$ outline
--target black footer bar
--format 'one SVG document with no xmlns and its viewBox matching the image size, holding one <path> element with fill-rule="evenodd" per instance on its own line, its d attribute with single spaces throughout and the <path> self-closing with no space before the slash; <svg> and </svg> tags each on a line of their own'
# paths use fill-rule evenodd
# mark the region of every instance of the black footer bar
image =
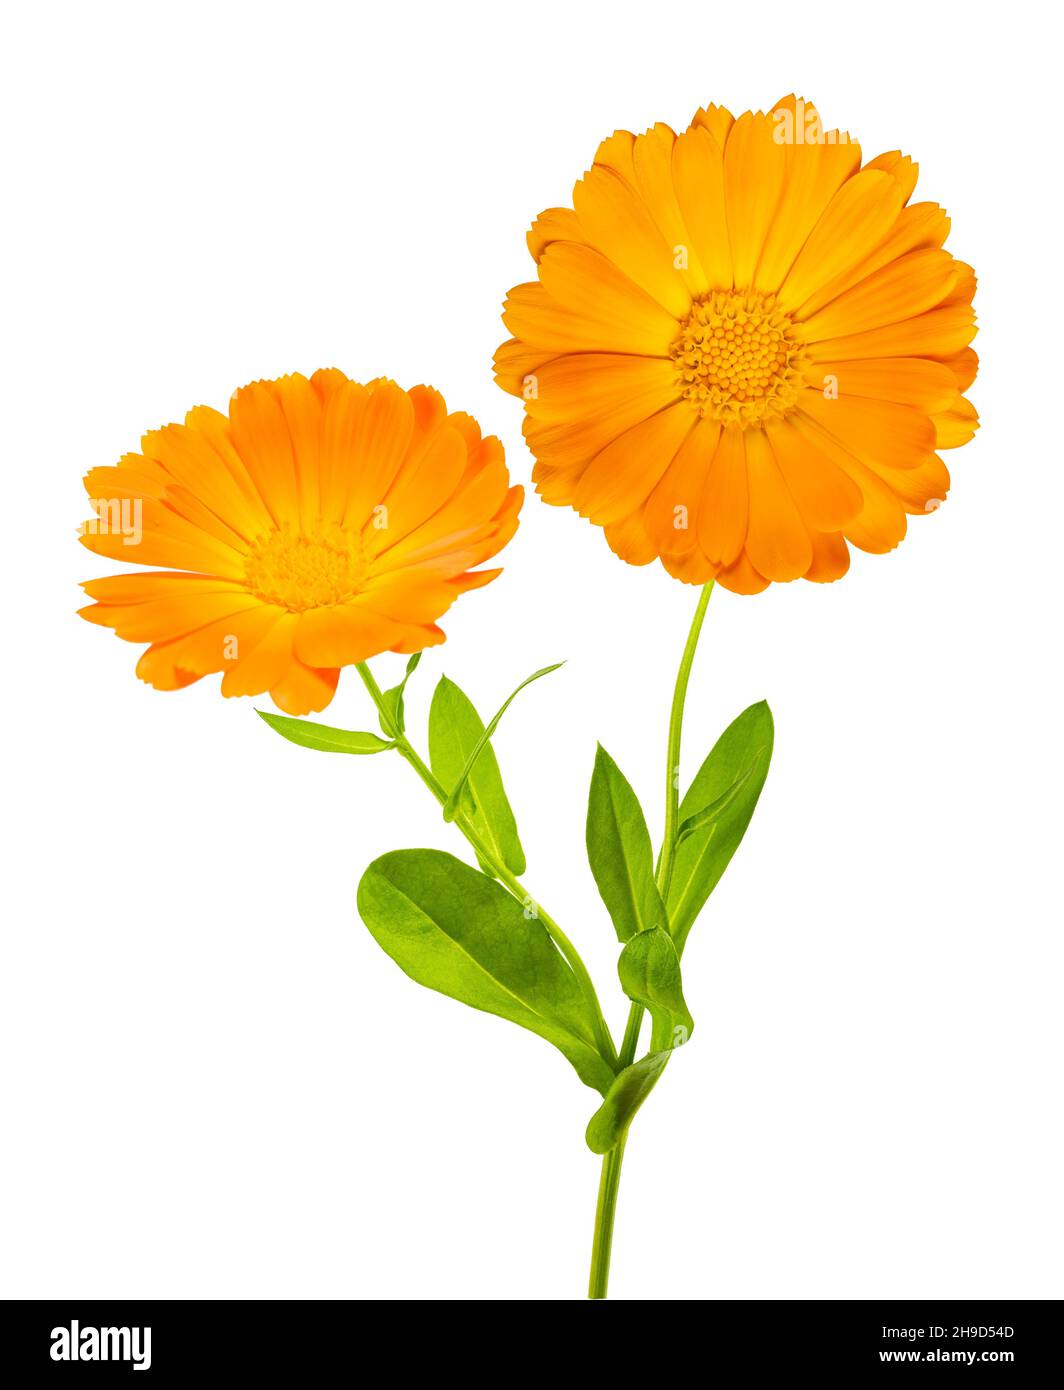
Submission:
<svg viewBox="0 0 1064 1390">
<path fill-rule="evenodd" d="M 504 1304 L 496 1308 L 487 1327 L 477 1305 L 449 1303 L 448 1329 L 442 1337 L 417 1320 L 434 1318 L 428 1308 L 411 1315 L 407 1333 L 401 1334 L 372 1301 L 84 1301 L 12 1301 L 1 1305 L 0 1376 L 12 1386 L 131 1377 L 135 1383 L 190 1385 L 206 1374 L 239 1382 L 252 1375 L 295 1376 L 297 1384 L 322 1384 L 335 1375 L 367 1372 L 385 1353 L 398 1356 L 405 1376 L 420 1367 L 448 1374 L 471 1372 L 482 1351 L 486 1374 L 501 1341 L 517 1360 L 552 1356 L 550 1327 L 524 1306 L 514 1312 L 512 1327 Z M 866 1373 L 875 1369 L 893 1376 L 938 1365 L 999 1376 L 1038 1373 L 1057 1381 L 1062 1369 L 1061 1301 L 707 1301 L 688 1312 L 679 1298 L 666 1324 L 709 1375 L 736 1361 L 751 1372 Z M 637 1358 L 658 1322 L 652 1312 L 640 1335 L 630 1313 L 606 1304 L 584 1304 L 585 1335 L 594 1339 L 603 1318 L 624 1335 L 623 1343 Z"/>
</svg>

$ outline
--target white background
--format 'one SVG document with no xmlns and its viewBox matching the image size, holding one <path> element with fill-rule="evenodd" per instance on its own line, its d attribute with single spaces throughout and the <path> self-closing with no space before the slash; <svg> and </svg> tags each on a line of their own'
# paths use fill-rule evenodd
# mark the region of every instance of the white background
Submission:
<svg viewBox="0 0 1064 1390">
<path fill-rule="evenodd" d="M 952 497 L 890 557 L 856 556 L 841 584 L 777 586 L 753 600 L 715 594 L 694 675 L 685 742 L 688 773 L 740 708 L 768 696 L 777 720 L 776 759 L 752 829 L 692 937 L 684 973 L 698 1032 L 635 1123 L 623 1173 L 612 1293 L 627 1298 L 1061 1297 L 1060 537 L 1058 117 L 1049 8 L 1032 6 L 400 5 L 102 4 L 25 6 L 5 24 L 3 68 L 5 481 L 2 731 L 8 820 L 0 997 L 0 1292 L 9 1295 L 555 1299 L 583 1296 L 599 1164 L 581 1138 L 596 1098 L 539 1038 L 412 985 L 358 922 L 354 890 L 365 863 L 391 847 L 463 848 L 399 760 L 331 758 L 287 746 L 209 678 L 181 694 L 156 694 L 133 676 L 138 649 L 76 619 L 77 581 L 112 569 L 76 544 L 84 471 L 136 448 L 139 435 L 254 378 L 336 364 L 354 377 L 432 383 L 504 440 L 515 478 L 529 480 L 518 405 L 490 381 L 503 293 L 532 274 L 522 235 L 540 208 L 564 202 L 604 134 L 664 120 L 679 128 L 710 99 L 744 111 L 797 89 L 874 153 L 900 147 L 921 161 L 920 193 L 952 213 L 951 249 L 979 270 L 981 434 L 951 457 Z M 529 855 L 528 883 L 580 944 L 619 1032 L 626 1009 L 614 977 L 616 945 L 584 860 L 584 800 L 597 737 L 622 764 L 660 828 L 666 707 L 696 591 L 613 558 L 597 530 L 530 497 L 502 580 L 456 605 L 410 692 L 411 725 L 420 733 L 433 679 L 446 670 L 488 710 L 527 672 L 564 656 L 567 667 L 523 694 L 496 743 Z M 364 692 L 349 673 L 327 717 L 350 727 L 373 727 Z"/>
</svg>

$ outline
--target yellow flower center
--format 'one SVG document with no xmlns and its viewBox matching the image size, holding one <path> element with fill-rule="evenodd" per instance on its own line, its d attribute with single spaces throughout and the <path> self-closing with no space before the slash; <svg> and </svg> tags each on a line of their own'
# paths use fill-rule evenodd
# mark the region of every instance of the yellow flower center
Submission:
<svg viewBox="0 0 1064 1390">
<path fill-rule="evenodd" d="M 803 385 L 801 346 L 795 338 L 791 319 L 776 305 L 775 297 L 752 291 L 716 291 L 695 302 L 669 352 L 676 365 L 682 394 L 697 408 L 699 415 L 744 427 L 787 413 L 792 408 Z"/>
<path fill-rule="evenodd" d="M 368 567 L 360 536 L 333 525 L 310 535 L 297 533 L 287 527 L 257 541 L 246 559 L 245 581 L 249 589 L 264 602 L 281 606 L 293 612 L 343 603 L 358 593 L 365 580 Z"/>
</svg>

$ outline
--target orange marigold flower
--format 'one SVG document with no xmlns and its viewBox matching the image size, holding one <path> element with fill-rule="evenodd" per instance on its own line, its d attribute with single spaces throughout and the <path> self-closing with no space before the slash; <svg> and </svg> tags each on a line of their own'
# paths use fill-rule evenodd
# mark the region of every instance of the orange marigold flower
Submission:
<svg viewBox="0 0 1064 1390">
<path fill-rule="evenodd" d="M 388 650 L 410 654 L 446 639 L 436 622 L 461 592 L 489 583 L 501 570 L 469 571 L 501 550 L 516 530 L 523 489 L 510 486 L 501 444 L 466 414 L 448 414 L 440 393 L 421 385 L 406 391 L 385 378 L 361 386 L 334 369 L 249 384 L 234 393 L 227 416 L 201 406 L 189 412 L 184 422 L 145 435 L 140 454 L 126 454 L 117 466 L 94 468 L 84 478 L 96 517 L 83 528 L 82 542 L 99 555 L 170 568 L 93 580 L 83 586 L 96 603 L 80 612 L 129 641 L 151 643 L 138 662 L 137 675 L 159 690 L 179 689 L 210 673 L 224 671 L 220 690 L 227 696 L 268 693 L 290 715 L 324 709 L 335 691 L 340 668 Z"/>
<path fill-rule="evenodd" d="M 671 575 L 699 585 L 714 577 L 737 593 L 759 592 L 772 581 L 837 579 L 849 568 L 848 541 L 871 553 L 891 551 L 906 533 L 906 515 L 935 509 L 945 497 L 950 477 L 935 451 L 964 444 L 976 430 L 977 414 L 962 395 L 975 377 L 974 272 L 942 249 L 950 223 L 938 204 L 911 202 L 918 166 L 897 151 L 863 162 L 859 145 L 845 133 L 824 131 L 814 106 L 790 96 L 766 114 L 703 108 L 680 136 L 661 123 L 639 137 L 621 130 L 601 144 L 591 171 L 575 185 L 572 208 L 550 208 L 534 222 L 528 238 L 540 279 L 513 289 L 503 319 L 513 336 L 496 354 L 497 381 L 526 402 L 525 437 L 537 460 L 533 478 L 544 501 L 571 507 L 600 526 L 615 553 L 634 565 L 660 558 Z"/>
</svg>

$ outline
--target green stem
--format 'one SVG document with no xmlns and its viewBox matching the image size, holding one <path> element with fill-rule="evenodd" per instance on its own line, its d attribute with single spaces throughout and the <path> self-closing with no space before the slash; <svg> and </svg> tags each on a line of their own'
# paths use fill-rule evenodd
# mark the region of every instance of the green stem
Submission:
<svg viewBox="0 0 1064 1390">
<path fill-rule="evenodd" d="M 683 717 L 688 686 L 695 653 L 714 584 L 711 579 L 702 590 L 678 670 L 671 709 L 667 749 L 666 810 L 662 847 L 657 872 L 657 884 L 663 900 L 667 899 L 671 883 L 678 823 L 680 756 Z"/>
<path fill-rule="evenodd" d="M 605 1299 L 607 1295 L 611 1253 L 617 1197 L 626 1138 L 622 1136 L 619 1143 L 603 1158 L 596 1214 L 588 1297 L 593 1300 Z"/>
<path fill-rule="evenodd" d="M 670 713 L 666 767 L 666 804 L 664 833 L 656 874 L 656 882 L 663 901 L 667 901 L 672 875 L 678 825 L 680 752 L 685 701 L 693 662 L 713 586 L 712 579 L 702 589 L 678 670 Z M 604 1157 L 597 1204 L 589 1293 L 591 1299 L 604 1299 L 607 1293 L 613 1227 L 625 1138 Z M 643 1006 L 632 1002 L 618 1062 L 619 1069 L 623 1070 L 635 1060 L 644 1013 Z"/>
<path fill-rule="evenodd" d="M 524 906 L 533 905 L 537 916 L 572 970 L 591 1010 L 599 1051 L 611 1067 L 617 1068 L 618 1056 L 589 973 L 574 945 L 556 922 L 484 842 L 463 811 L 457 811 L 453 822 L 484 862 L 517 900 Z M 448 793 L 403 733 L 394 727 L 385 705 L 382 692 L 367 664 L 362 661 L 356 668 L 380 715 L 383 726 L 395 743 L 396 749 L 414 770 L 442 807 L 447 801 Z"/>
<path fill-rule="evenodd" d="M 680 753 L 685 703 L 693 662 L 714 583 L 711 579 L 702 589 L 678 669 L 670 713 L 666 763 L 666 800 L 663 839 L 656 872 L 656 882 L 663 901 L 667 902 L 672 876 L 675 852 L 675 840 L 678 826 Z M 641 1005 L 632 1003 L 619 1059 L 622 1069 L 634 1062 L 644 1010 Z"/>
</svg>

